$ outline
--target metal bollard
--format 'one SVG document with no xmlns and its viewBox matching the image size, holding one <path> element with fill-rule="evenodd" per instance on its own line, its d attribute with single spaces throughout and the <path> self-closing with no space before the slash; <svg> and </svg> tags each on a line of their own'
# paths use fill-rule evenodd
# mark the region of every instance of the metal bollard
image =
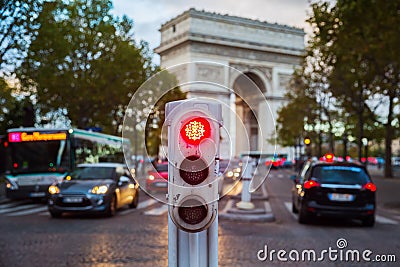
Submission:
<svg viewBox="0 0 400 267">
<path fill-rule="evenodd" d="M 241 201 L 235 205 L 240 209 L 249 210 L 254 209 L 254 205 L 251 201 L 251 196 L 249 190 L 250 181 L 251 181 L 253 173 L 254 167 L 253 160 L 249 157 L 244 158 L 244 159 L 246 163 L 247 161 L 247 165 L 245 165 L 245 169 L 243 170 L 242 181 L 242 186 Z"/>
</svg>

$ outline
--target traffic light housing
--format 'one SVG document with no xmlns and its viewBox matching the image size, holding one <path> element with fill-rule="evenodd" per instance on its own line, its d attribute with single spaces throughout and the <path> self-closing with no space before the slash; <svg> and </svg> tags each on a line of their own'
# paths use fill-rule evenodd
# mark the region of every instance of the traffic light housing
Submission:
<svg viewBox="0 0 400 267">
<path fill-rule="evenodd" d="M 166 106 L 166 124 L 168 127 L 168 193 L 169 215 L 176 226 L 180 229 L 187 232 L 199 232 L 209 227 L 217 215 L 218 187 L 217 175 L 218 171 L 219 147 L 220 133 L 219 129 L 222 124 L 221 105 L 211 100 L 194 99 L 170 102 Z"/>
</svg>

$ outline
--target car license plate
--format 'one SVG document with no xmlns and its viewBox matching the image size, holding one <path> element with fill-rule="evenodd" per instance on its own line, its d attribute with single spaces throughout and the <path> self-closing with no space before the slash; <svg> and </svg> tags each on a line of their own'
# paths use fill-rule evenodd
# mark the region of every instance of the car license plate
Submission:
<svg viewBox="0 0 400 267">
<path fill-rule="evenodd" d="M 45 197 L 46 195 L 46 193 L 44 192 L 34 192 L 30 193 L 30 196 L 33 197 Z"/>
<path fill-rule="evenodd" d="M 82 197 L 64 197 L 63 200 L 64 203 L 81 203 L 83 201 Z"/>
<path fill-rule="evenodd" d="M 156 183 L 154 184 L 156 187 L 165 188 L 167 187 L 167 183 Z"/>
<path fill-rule="evenodd" d="M 353 201 L 354 199 L 354 195 L 348 194 L 347 194 L 332 193 L 328 194 L 328 196 L 331 201 L 342 201 L 344 202 L 349 201 Z"/>
</svg>

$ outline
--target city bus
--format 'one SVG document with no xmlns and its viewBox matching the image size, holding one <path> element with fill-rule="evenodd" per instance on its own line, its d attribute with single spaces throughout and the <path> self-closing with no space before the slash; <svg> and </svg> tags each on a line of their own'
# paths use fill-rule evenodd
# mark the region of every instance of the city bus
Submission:
<svg viewBox="0 0 400 267">
<path fill-rule="evenodd" d="M 6 179 L 6 196 L 11 199 L 24 198 L 44 198 L 48 196 L 48 187 L 54 183 L 63 180 L 78 164 L 85 163 L 112 162 L 125 163 L 123 151 L 130 151 L 130 144 L 129 140 L 118 137 L 95 132 L 77 129 L 49 129 L 27 128 L 17 128 L 7 130 L 7 136 L 8 146 L 7 150 L 8 158 L 5 177 Z M 131 159 L 130 154 L 126 158 Z M 127 149 L 122 148 L 127 145 Z"/>
<path fill-rule="evenodd" d="M 0 178 L 1 178 L 5 171 L 6 167 L 7 158 L 6 153 L 6 149 L 8 145 L 8 143 L 5 136 L 0 136 Z"/>
</svg>

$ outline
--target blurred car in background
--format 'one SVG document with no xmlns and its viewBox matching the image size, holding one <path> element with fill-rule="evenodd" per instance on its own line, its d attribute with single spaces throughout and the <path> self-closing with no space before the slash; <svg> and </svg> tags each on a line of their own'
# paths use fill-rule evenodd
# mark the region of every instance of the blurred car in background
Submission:
<svg viewBox="0 0 400 267">
<path fill-rule="evenodd" d="M 400 157 L 392 157 L 392 165 L 395 166 L 400 166 Z"/>
<path fill-rule="evenodd" d="M 168 164 L 167 160 L 162 162 L 157 162 L 154 167 L 150 171 L 149 169 L 148 174 L 146 178 L 146 190 L 149 192 L 164 191 L 166 192 L 168 188 Z"/>
<path fill-rule="evenodd" d="M 298 219 L 300 223 L 309 223 L 317 216 L 335 217 L 353 219 L 359 219 L 364 226 L 373 226 L 375 221 L 375 213 L 376 205 L 375 200 L 376 186 L 372 181 L 364 165 L 356 163 L 342 162 L 335 162 L 333 159 L 324 162 L 318 161 L 310 161 L 305 164 L 298 176 L 291 177 L 295 184 L 292 190 L 292 211 L 299 214 Z"/>
<path fill-rule="evenodd" d="M 270 158 L 266 158 L 265 163 L 266 167 L 268 168 L 270 167 L 272 169 L 278 169 L 282 167 L 284 160 L 283 162 L 282 158 L 274 157 Z"/>
<path fill-rule="evenodd" d="M 131 208 L 136 208 L 139 200 L 139 186 L 133 178 L 126 165 L 117 163 L 98 163 L 94 164 L 81 164 L 68 176 L 60 183 L 51 185 L 48 190 L 50 194 L 48 201 L 48 208 L 52 217 L 61 217 L 63 213 L 100 213 L 109 216 L 113 216 L 119 208 L 127 205 Z"/>
<path fill-rule="evenodd" d="M 219 165 L 220 176 L 222 176 L 227 179 L 236 180 L 240 179 L 241 175 L 241 164 L 240 160 L 236 159 L 233 159 L 229 160 L 220 160 Z"/>
<path fill-rule="evenodd" d="M 284 162 L 283 160 L 282 167 L 283 168 L 293 168 L 295 164 L 295 160 L 285 160 Z"/>
</svg>

